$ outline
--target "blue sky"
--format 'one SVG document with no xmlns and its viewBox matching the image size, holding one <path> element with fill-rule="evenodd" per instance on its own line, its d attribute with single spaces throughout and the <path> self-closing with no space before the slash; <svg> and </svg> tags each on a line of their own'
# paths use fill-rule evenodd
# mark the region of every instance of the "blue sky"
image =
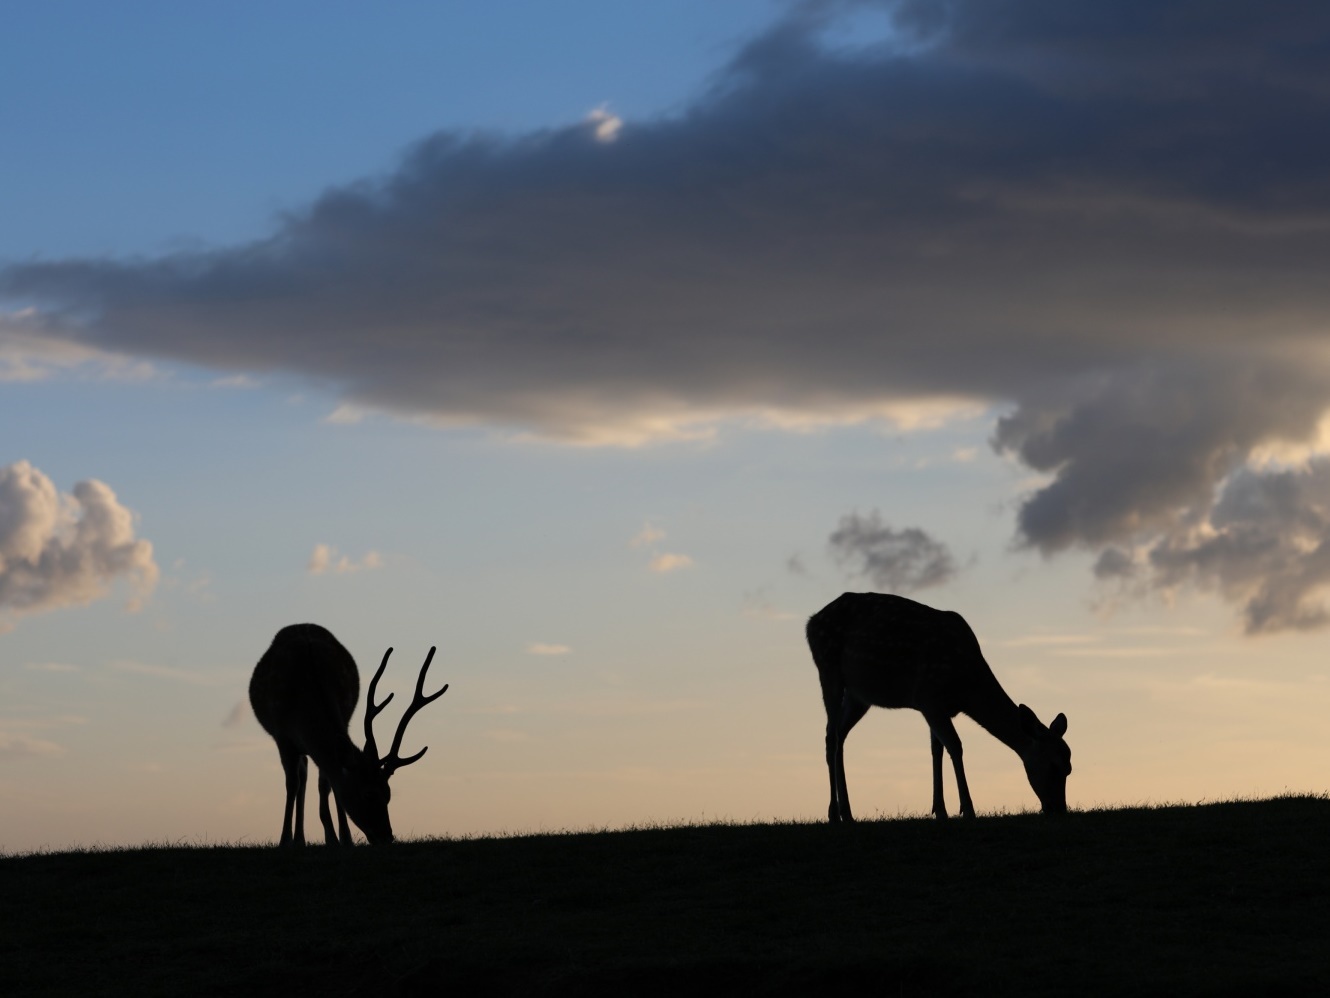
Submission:
<svg viewBox="0 0 1330 998">
<path fill-rule="evenodd" d="M 248 673 L 278 627 L 305 619 L 325 624 L 368 670 L 395 645 L 389 688 L 405 691 L 430 644 L 449 693 L 412 723 L 429 757 L 395 779 L 394 825 L 405 834 L 460 834 L 699 819 L 815 817 L 825 811 L 821 706 L 802 621 L 843 590 L 894 589 L 965 615 L 1007 691 L 1045 717 L 1068 713 L 1073 807 L 1320 788 L 1325 748 L 1315 733 L 1330 696 L 1321 659 L 1330 503 L 1322 418 L 1330 405 L 1324 338 L 1327 192 L 1319 171 L 1327 20 L 1296 5 L 1045 4 L 1002 5 L 882 3 L 322 5 L 43 4 L 7 12 L 0 137 L 0 577 L 0 849 L 173 839 L 265 841 L 277 835 L 282 782 L 275 749 L 243 704 Z M 929 805 L 926 727 L 916 714 L 874 712 L 850 739 L 846 763 L 859 812 L 914 813 Z M 962 720 L 971 788 L 981 811 L 1035 805 L 1015 757 Z M 66 558 L 60 573 L 21 560 L 32 536 Z M 74 534 L 95 505 L 123 532 Z"/>
<path fill-rule="evenodd" d="M 578 3 L 575 15 L 532 0 L 487 6 L 409 3 L 368 14 L 361 4 L 291 2 L 269 9 L 255 3 L 191 9 L 165 3 L 23 5 L 5 12 L 9 47 L 2 78 L 13 98 L 0 109 L 5 134 L 4 257 L 150 253 L 196 243 L 220 245 L 265 235 L 277 213 L 301 206 L 327 186 L 382 173 L 405 147 L 442 128 L 517 133 L 574 122 L 610 100 L 618 113 L 649 117 L 679 107 L 701 88 L 736 45 L 774 16 L 770 2 L 648 4 Z"/>
</svg>

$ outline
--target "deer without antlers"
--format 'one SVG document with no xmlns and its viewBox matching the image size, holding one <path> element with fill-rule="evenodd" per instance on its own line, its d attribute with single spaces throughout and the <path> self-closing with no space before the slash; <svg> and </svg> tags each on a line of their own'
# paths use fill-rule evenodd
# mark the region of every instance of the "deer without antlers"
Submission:
<svg viewBox="0 0 1330 998">
<path fill-rule="evenodd" d="M 990 671 L 971 628 L 957 612 L 937 610 L 900 596 L 871 593 L 844 593 L 809 619 L 806 634 L 818 672 L 827 716 L 826 753 L 831 789 L 829 821 L 853 821 L 842 760 L 845 737 L 871 706 L 916 709 L 923 714 L 931 730 L 933 774 L 933 813 L 939 818 L 947 817 L 942 788 L 942 752 L 945 747 L 953 762 L 963 817 L 975 814 L 964 772 L 961 743 L 951 719 L 963 711 L 1020 756 L 1030 783 L 1046 813 L 1066 812 L 1065 784 L 1071 771 L 1070 750 L 1063 739 L 1068 721 L 1062 713 L 1046 728 L 1027 706 L 1014 704 Z"/>
<path fill-rule="evenodd" d="M 447 684 L 433 694 L 423 695 L 423 684 L 436 649 L 431 647 L 418 676 L 413 701 L 403 713 L 387 756 L 379 757 L 371 723 L 393 697 L 391 693 L 379 704 L 374 703 L 376 689 L 393 649 L 389 647 L 369 686 L 365 715 L 365 748 L 356 748 L 347 731 L 359 697 L 359 674 L 353 657 L 327 629 L 315 624 L 295 624 L 280 629 L 254 669 L 248 693 L 256 718 L 277 743 L 285 775 L 286 795 L 281 845 L 304 845 L 304 805 L 308 760 L 312 758 L 319 771 L 320 816 L 327 844 L 352 845 L 348 815 L 373 845 L 394 841 L 388 811 L 390 792 L 388 781 L 396 770 L 421 759 L 428 747 L 404 759 L 398 755 L 406 728 L 413 715 L 447 691 Z M 328 803 L 330 790 L 335 797 L 339 825 L 335 831 Z"/>
</svg>

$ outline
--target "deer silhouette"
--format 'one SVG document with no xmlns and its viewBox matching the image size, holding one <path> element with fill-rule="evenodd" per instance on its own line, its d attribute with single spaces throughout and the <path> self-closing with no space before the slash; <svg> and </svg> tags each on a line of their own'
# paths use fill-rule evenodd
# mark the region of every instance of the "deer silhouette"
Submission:
<svg viewBox="0 0 1330 998">
<path fill-rule="evenodd" d="M 417 678 L 414 699 L 401 717 L 388 755 L 379 757 L 371 723 L 392 698 L 392 694 L 375 705 L 375 691 L 393 650 L 388 648 L 369 686 L 364 720 L 365 748 L 356 748 L 347 731 L 359 697 L 359 674 L 353 657 L 327 628 L 306 622 L 281 628 L 253 671 L 248 694 L 256 718 L 276 742 L 285 774 L 286 800 L 280 845 L 304 845 L 304 802 L 309 758 L 319 767 L 319 811 L 327 844 L 353 844 L 347 815 L 374 845 L 394 841 L 388 811 L 390 796 L 389 779 L 398 768 L 417 762 L 428 748 L 402 759 L 398 754 L 407 725 L 418 710 L 446 693 L 448 685 L 427 696 L 422 693 L 425 678 L 436 649 L 431 647 Z M 330 791 L 335 797 L 339 825 L 334 829 L 328 799 Z"/>
<path fill-rule="evenodd" d="M 1065 784 L 1071 771 L 1070 750 L 1063 739 L 1068 722 L 1062 713 L 1046 728 L 1025 704 L 1018 705 L 1006 694 L 984 659 L 973 631 L 959 613 L 935 609 L 900 596 L 874 593 L 844 593 L 810 618 L 805 632 L 819 675 L 827 718 L 826 755 L 831 787 L 829 821 L 853 821 L 842 760 L 845 737 L 871 706 L 915 709 L 923 714 L 931 730 L 933 774 L 933 813 L 939 818 L 947 817 L 942 784 L 942 748 L 951 756 L 958 788 L 962 816 L 973 817 L 975 813 L 964 771 L 961 743 L 951 719 L 961 712 L 967 714 L 1021 757 L 1030 784 L 1046 813 L 1066 812 Z"/>
</svg>

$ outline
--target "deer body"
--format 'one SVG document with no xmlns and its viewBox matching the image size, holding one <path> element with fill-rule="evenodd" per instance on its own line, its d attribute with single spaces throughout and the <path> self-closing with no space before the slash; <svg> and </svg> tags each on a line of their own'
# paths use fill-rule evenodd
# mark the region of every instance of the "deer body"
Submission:
<svg viewBox="0 0 1330 998">
<path fill-rule="evenodd" d="M 397 753 L 407 724 L 417 710 L 445 693 L 447 686 L 427 697 L 422 696 L 423 682 L 435 649 L 431 649 L 418 678 L 415 699 L 403 716 L 388 757 L 378 758 L 371 722 L 392 696 L 375 706 L 373 694 L 391 653 L 390 647 L 370 685 L 365 718 L 366 744 L 362 750 L 353 743 L 347 731 L 359 697 L 359 674 L 353 657 L 327 629 L 315 624 L 295 624 L 280 629 L 250 677 L 249 697 L 256 718 L 277 744 L 285 776 L 286 796 L 281 845 L 304 845 L 304 802 L 309 758 L 319 769 L 320 816 L 327 844 L 352 845 L 348 815 L 372 844 L 392 842 L 393 837 L 388 812 L 390 793 L 388 781 L 395 769 L 420 759 L 425 749 L 404 760 Z M 339 822 L 334 829 L 328 799 L 333 794 Z"/>
<path fill-rule="evenodd" d="M 843 747 L 846 736 L 871 706 L 914 709 L 923 714 L 930 727 L 933 765 L 933 813 L 940 818 L 947 816 L 942 789 L 942 754 L 944 747 L 953 761 L 963 816 L 975 815 L 963 767 L 961 743 L 951 719 L 964 712 L 1019 755 L 1045 812 L 1065 812 L 1065 780 L 1071 769 L 1070 752 L 1062 738 L 1068 722 L 1061 714 L 1046 728 L 1027 706 L 1014 704 L 989 668 L 972 631 L 960 614 L 932 608 L 900 596 L 872 593 L 845 593 L 810 618 L 807 627 L 808 643 L 818 670 L 827 717 L 826 750 L 831 789 L 830 821 L 853 821 L 843 767 Z"/>
</svg>

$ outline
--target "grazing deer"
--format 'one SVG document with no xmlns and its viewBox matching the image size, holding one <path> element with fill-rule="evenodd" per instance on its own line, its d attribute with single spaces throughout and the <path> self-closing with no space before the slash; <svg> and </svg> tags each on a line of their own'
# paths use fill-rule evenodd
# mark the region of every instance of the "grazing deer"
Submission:
<svg viewBox="0 0 1330 998">
<path fill-rule="evenodd" d="M 375 692 L 393 649 L 389 647 L 369 686 L 364 723 L 365 749 L 356 748 L 347 731 L 359 697 L 359 674 L 353 657 L 327 629 L 307 622 L 281 628 L 254 669 L 248 690 L 255 717 L 277 743 L 285 775 L 286 797 L 281 845 L 304 845 L 304 804 L 308 759 L 313 759 L 319 770 L 320 815 L 327 845 L 352 845 L 347 815 L 374 845 L 394 841 L 388 812 L 390 778 L 397 769 L 421 759 L 428 747 L 404 759 L 398 754 L 406 727 L 417 711 L 446 692 L 448 685 L 428 696 L 423 695 L 423 683 L 436 649 L 431 647 L 417 679 L 414 699 L 403 714 L 387 757 L 379 758 L 371 723 L 392 698 L 392 694 L 376 705 Z M 339 826 L 335 833 L 328 802 L 329 791 L 335 795 Z"/>
<path fill-rule="evenodd" d="M 853 822 L 843 765 L 843 748 L 847 734 L 872 706 L 916 709 L 923 714 L 931 730 L 934 815 L 946 818 L 942 786 L 942 751 L 945 746 L 953 762 L 963 817 L 975 816 L 963 767 L 961 743 L 951 719 L 962 711 L 1018 754 L 1045 813 L 1066 812 L 1065 782 L 1071 771 L 1070 750 L 1063 739 L 1068 721 L 1062 713 L 1046 728 L 1026 705 L 1015 705 L 990 671 L 971 628 L 957 612 L 938 610 L 899 596 L 873 593 L 844 593 L 810 618 L 805 632 L 819 675 L 827 717 L 826 752 L 831 791 L 828 820 Z"/>
</svg>

